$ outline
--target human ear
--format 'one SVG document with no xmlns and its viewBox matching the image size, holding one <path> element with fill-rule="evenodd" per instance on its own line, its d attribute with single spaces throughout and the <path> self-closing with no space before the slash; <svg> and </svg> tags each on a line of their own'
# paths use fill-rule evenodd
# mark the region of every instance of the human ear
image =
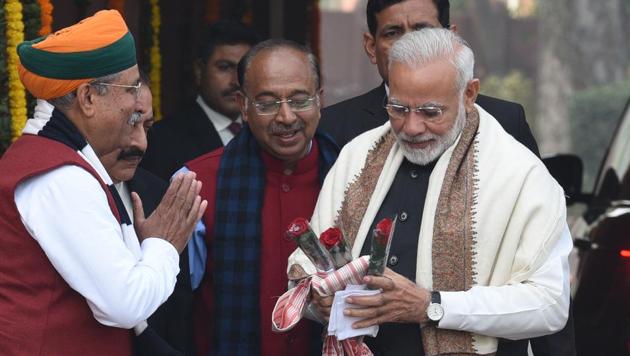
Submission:
<svg viewBox="0 0 630 356">
<path fill-rule="evenodd" d="M 76 90 L 76 98 L 78 105 L 78 107 L 86 117 L 90 117 L 94 116 L 96 112 L 96 108 L 94 98 L 96 94 L 94 88 L 88 83 L 84 83 L 79 86 Z"/>
<path fill-rule="evenodd" d="M 377 64 L 376 55 L 376 42 L 373 35 L 369 32 L 365 32 L 363 35 L 364 49 L 369 59 L 372 64 Z"/>
<path fill-rule="evenodd" d="M 475 78 L 468 82 L 466 89 L 464 93 L 465 101 L 466 113 L 472 111 L 475 102 L 480 88 L 480 83 L 479 79 Z"/>
<path fill-rule="evenodd" d="M 247 122 L 248 120 L 247 105 L 248 107 L 247 99 L 243 93 L 239 91 L 235 95 L 237 103 L 240 109 L 242 118 L 244 122 Z"/>
</svg>

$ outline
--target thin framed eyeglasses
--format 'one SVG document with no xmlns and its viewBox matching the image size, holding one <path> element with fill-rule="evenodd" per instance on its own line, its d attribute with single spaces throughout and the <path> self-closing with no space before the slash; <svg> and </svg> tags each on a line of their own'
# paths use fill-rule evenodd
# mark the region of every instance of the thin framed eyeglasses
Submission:
<svg viewBox="0 0 630 356">
<path fill-rule="evenodd" d="M 139 81 L 136 85 L 131 85 L 117 84 L 111 83 L 97 82 L 92 84 L 94 85 L 98 85 L 114 87 L 127 88 L 129 93 L 131 93 L 136 98 L 138 98 L 141 86 L 142 86 L 142 82 Z"/>
<path fill-rule="evenodd" d="M 398 103 L 386 102 L 384 106 L 388 113 L 391 118 L 398 120 L 402 120 L 406 118 L 412 112 L 418 113 L 422 116 L 425 121 L 430 122 L 436 122 L 440 120 L 446 107 L 444 106 L 432 103 L 426 104 L 416 107 L 411 107 L 404 105 Z"/>
<path fill-rule="evenodd" d="M 314 107 L 314 105 L 320 100 L 317 94 L 310 97 L 304 97 L 294 98 L 283 100 L 271 100 L 255 101 L 248 98 L 249 101 L 251 101 L 255 108 L 257 114 L 262 115 L 276 115 L 279 111 L 283 102 L 288 104 L 292 112 L 302 112 L 310 110 Z"/>
</svg>

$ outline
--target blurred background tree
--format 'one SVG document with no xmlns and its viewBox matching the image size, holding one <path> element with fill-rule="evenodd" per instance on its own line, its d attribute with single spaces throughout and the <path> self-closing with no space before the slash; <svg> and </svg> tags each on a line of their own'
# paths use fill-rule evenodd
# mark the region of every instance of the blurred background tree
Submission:
<svg viewBox="0 0 630 356">
<path fill-rule="evenodd" d="M 535 100 L 534 83 L 532 79 L 527 77 L 522 71 L 517 70 L 513 70 L 504 76 L 491 74 L 484 79 L 481 86 L 481 93 L 489 96 L 498 97 L 522 104 L 524 107 L 527 119 L 535 117 Z"/>
</svg>

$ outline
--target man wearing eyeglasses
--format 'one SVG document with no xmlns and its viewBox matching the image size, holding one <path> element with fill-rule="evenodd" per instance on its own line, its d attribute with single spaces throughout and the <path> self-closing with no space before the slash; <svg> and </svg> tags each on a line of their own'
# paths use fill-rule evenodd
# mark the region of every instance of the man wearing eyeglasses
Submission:
<svg viewBox="0 0 630 356">
<path fill-rule="evenodd" d="M 194 286 L 201 280 L 196 315 L 197 352 L 201 355 L 213 354 L 264 355 L 308 355 L 310 340 L 308 320 L 288 333 L 273 333 L 270 326 L 271 314 L 277 297 L 287 289 L 286 259 L 295 247 L 294 243 L 283 238 L 285 229 L 294 218 L 311 215 L 323 178 L 337 156 L 337 148 L 331 139 L 316 132 L 320 115 L 320 73 L 316 58 L 304 47 L 288 40 L 268 40 L 253 47 L 239 63 L 238 74 L 241 90 L 237 98 L 245 125 L 241 133 L 224 148 L 202 156 L 186 164 L 186 170 L 194 171 L 203 183 L 201 194 L 210 204 L 202 220 L 203 224 L 189 245 L 190 259 L 202 261 L 192 272 Z"/>
<path fill-rule="evenodd" d="M 381 125 L 387 121 L 387 114 L 383 107 L 383 101 L 388 92 L 388 52 L 392 45 L 405 33 L 428 27 L 450 29 L 456 32 L 456 26 L 450 23 L 450 5 L 448 0 L 369 0 L 366 5 L 367 29 L 363 37 L 365 51 L 371 63 L 375 65 L 383 81 L 381 85 L 366 93 L 322 109 L 321 129 L 331 134 L 337 143 L 341 147 L 360 134 Z M 504 129 L 538 156 L 539 154 L 537 144 L 526 121 L 523 107 L 518 104 L 478 94 L 476 102 L 497 119 Z"/>
<path fill-rule="evenodd" d="M 100 158 L 132 145 L 138 132 L 143 132 L 141 112 L 144 108 L 138 96 L 141 86 L 137 67 L 134 39 L 117 10 L 101 11 L 73 26 L 61 30 L 47 37 L 25 42 L 18 46 L 20 80 L 36 98 L 47 100 L 54 106 L 50 119 L 38 132 L 24 134 L 6 152 L 0 161 L 0 264 L 0 349 L 6 355 L 44 354 L 57 355 L 131 355 L 133 328 L 149 317 L 172 293 L 177 273 L 179 256 L 206 204 L 198 195 L 200 184 L 192 174 L 178 176 L 167 190 L 164 198 L 152 215 L 145 219 L 139 195 L 132 193 L 134 223 L 133 225 L 109 174 Z"/>
<path fill-rule="evenodd" d="M 494 118 L 475 102 L 480 84 L 473 76 L 474 54 L 467 44 L 451 30 L 429 28 L 404 34 L 390 49 L 388 64 L 390 91 L 385 107 L 390 121 L 361 135 L 344 147 L 323 185 L 311 223 L 315 232 L 319 233 L 332 226 L 338 226 L 352 242 L 353 258 L 369 254 L 371 231 L 381 218 L 394 216 L 398 218 L 384 277 L 368 276 L 364 280 L 370 289 L 383 290 L 376 296 L 346 298 L 351 307 L 344 310 L 344 315 L 358 319 L 351 326 L 357 329 L 379 324 L 378 336 L 364 339 L 375 355 L 452 355 L 501 353 L 499 339 L 525 339 L 553 333 L 563 328 L 568 318 L 569 300 L 568 256 L 573 246 L 567 225 L 564 192 L 535 155 L 503 130 Z M 314 268 L 299 249 L 289 260 L 289 268 L 314 273 Z M 331 301 L 314 297 L 314 305 L 325 314 Z M 526 347 L 508 355 L 528 355 Z"/>
</svg>

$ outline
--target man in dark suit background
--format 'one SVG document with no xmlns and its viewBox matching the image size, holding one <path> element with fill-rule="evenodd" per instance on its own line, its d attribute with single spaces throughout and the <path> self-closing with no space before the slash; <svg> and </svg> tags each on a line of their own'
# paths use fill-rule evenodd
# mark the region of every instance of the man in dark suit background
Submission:
<svg viewBox="0 0 630 356">
<path fill-rule="evenodd" d="M 395 41 L 407 32 L 427 27 L 444 27 L 456 31 L 456 26 L 449 23 L 449 13 L 450 5 L 448 0 L 368 0 L 366 12 L 369 32 L 363 33 L 364 48 L 372 64 L 376 65 L 379 73 L 383 80 L 382 84 L 366 93 L 323 109 L 322 113 L 321 128 L 331 134 L 341 148 L 359 134 L 383 124 L 388 118 L 384 105 L 387 91 L 388 71 L 388 51 Z M 524 111 L 522 105 L 482 95 L 479 95 L 476 102 L 497 119 L 506 131 L 539 156 L 538 146 L 525 119 Z"/>
<path fill-rule="evenodd" d="M 242 124 L 240 113 L 235 97 L 238 87 L 236 75 L 236 67 L 242 56 L 255 44 L 259 41 L 259 36 L 250 28 L 240 23 L 231 21 L 220 21 L 207 27 L 201 39 L 194 70 L 196 83 L 199 92 L 195 101 L 178 110 L 177 113 L 155 124 L 149 134 L 149 147 L 140 165 L 163 179 L 168 179 L 189 160 L 223 146 L 238 133 Z"/>
<path fill-rule="evenodd" d="M 384 105 L 386 101 L 388 76 L 388 58 L 389 50 L 393 43 L 407 32 L 429 27 L 443 27 L 456 31 L 456 26 L 450 23 L 450 4 L 448 0 L 368 0 L 366 10 L 367 21 L 369 32 L 363 33 L 364 48 L 372 64 L 376 65 L 384 83 L 366 93 L 322 109 L 320 128 L 331 134 L 340 147 L 364 132 L 382 125 L 389 119 Z M 504 129 L 516 139 L 538 156 L 540 156 L 537 144 L 526 121 L 523 107 L 519 104 L 482 95 L 478 95 L 476 103 L 494 116 Z M 570 311 L 568 323 L 563 330 L 555 334 L 528 340 L 519 340 L 515 341 L 501 340 L 497 355 L 514 355 L 527 353 L 528 341 L 531 341 L 531 348 L 536 356 L 566 355 L 571 356 L 576 354 L 572 315 Z"/>
</svg>

